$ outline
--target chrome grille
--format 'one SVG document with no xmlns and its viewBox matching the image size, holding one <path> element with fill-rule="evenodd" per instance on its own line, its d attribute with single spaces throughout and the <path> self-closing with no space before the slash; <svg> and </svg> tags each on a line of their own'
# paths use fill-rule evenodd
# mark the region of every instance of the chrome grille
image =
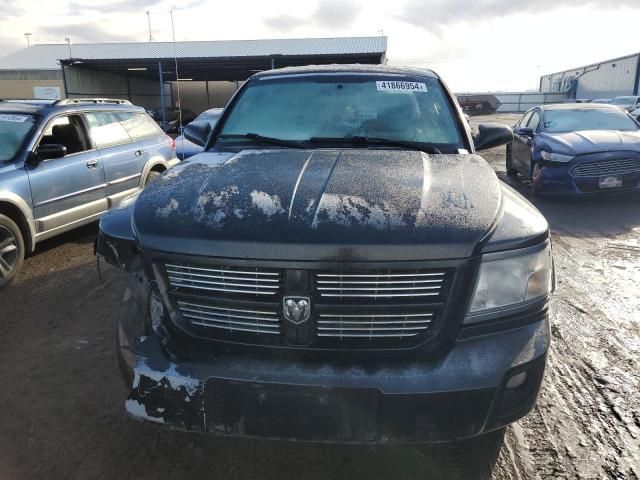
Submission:
<svg viewBox="0 0 640 480">
<path fill-rule="evenodd" d="M 316 284 L 318 292 L 323 297 L 381 299 L 391 299 L 401 297 L 436 297 L 440 295 L 445 277 L 445 272 L 396 272 L 392 273 L 379 271 L 366 273 L 316 273 Z"/>
<path fill-rule="evenodd" d="M 582 163 L 574 167 L 571 171 L 572 175 L 579 177 L 609 175 L 620 174 L 640 171 L 640 159 L 612 159 L 610 160 L 605 160 Z"/>
<path fill-rule="evenodd" d="M 185 288 L 217 292 L 237 294 L 274 295 L 280 291 L 281 277 L 279 271 L 252 268 L 217 266 L 213 267 L 195 266 L 176 264 L 165 264 L 167 274 L 170 286 L 177 288 Z"/>
<path fill-rule="evenodd" d="M 183 316 L 189 320 L 193 325 L 204 327 L 208 327 L 228 331 L 247 332 L 278 335 L 280 332 L 280 323 L 278 314 L 275 308 L 273 311 L 263 308 L 259 310 L 222 307 L 178 300 L 178 307 Z"/>
<path fill-rule="evenodd" d="M 322 337 L 349 338 L 402 338 L 415 336 L 426 331 L 433 319 L 433 313 L 417 313 L 403 314 L 320 314 L 317 319 L 317 336 Z"/>
</svg>

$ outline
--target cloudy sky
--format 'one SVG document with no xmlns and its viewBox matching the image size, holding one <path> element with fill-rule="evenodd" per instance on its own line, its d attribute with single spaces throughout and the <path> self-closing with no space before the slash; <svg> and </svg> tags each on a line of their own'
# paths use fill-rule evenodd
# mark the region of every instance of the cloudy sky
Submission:
<svg viewBox="0 0 640 480">
<path fill-rule="evenodd" d="M 32 32 L 31 43 L 60 43 L 70 36 L 72 43 L 148 41 L 146 9 L 151 11 L 152 34 L 156 41 L 171 40 L 169 10 L 174 9 L 177 40 L 202 40 L 307 37 L 388 35 L 388 63 L 431 67 L 440 73 L 456 92 L 471 91 L 527 90 L 536 89 L 539 75 L 640 51 L 640 0 L 530 0 L 523 2 L 508 0 L 274 0 L 266 1 L 146 0 L 0 0 L 0 56 L 26 46 L 24 32 Z"/>
</svg>

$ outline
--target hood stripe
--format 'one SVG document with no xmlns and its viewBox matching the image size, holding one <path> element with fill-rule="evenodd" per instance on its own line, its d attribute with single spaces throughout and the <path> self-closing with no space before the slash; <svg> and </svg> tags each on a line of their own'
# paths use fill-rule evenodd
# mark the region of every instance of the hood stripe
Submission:
<svg viewBox="0 0 640 480">
<path fill-rule="evenodd" d="M 315 153 L 311 153 L 304 164 L 299 174 L 296 182 L 294 188 L 291 198 L 288 214 L 288 219 L 291 219 L 293 204 L 303 175 L 310 161 L 314 154 Z"/>
</svg>

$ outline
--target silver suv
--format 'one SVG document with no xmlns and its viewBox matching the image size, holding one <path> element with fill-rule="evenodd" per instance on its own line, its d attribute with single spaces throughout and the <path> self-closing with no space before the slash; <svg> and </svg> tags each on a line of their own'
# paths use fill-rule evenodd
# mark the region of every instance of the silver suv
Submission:
<svg viewBox="0 0 640 480">
<path fill-rule="evenodd" d="M 14 279 L 22 266 L 25 253 L 32 252 L 38 242 L 95 220 L 120 200 L 133 193 L 178 162 L 175 153 L 175 144 L 142 109 L 122 100 L 90 99 L 71 99 L 50 102 L 44 101 L 0 101 L 0 289 Z"/>
</svg>

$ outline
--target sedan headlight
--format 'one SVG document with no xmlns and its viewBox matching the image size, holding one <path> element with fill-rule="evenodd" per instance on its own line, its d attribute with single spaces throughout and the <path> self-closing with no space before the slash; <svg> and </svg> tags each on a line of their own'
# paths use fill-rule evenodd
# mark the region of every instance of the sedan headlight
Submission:
<svg viewBox="0 0 640 480">
<path fill-rule="evenodd" d="M 527 304 L 548 296 L 553 291 L 553 263 L 550 245 L 548 242 L 542 245 L 510 252 L 503 252 L 495 254 L 488 254 L 483 257 L 479 271 L 472 301 L 468 312 L 470 316 L 487 313 L 494 310 L 498 311 Z"/>
<path fill-rule="evenodd" d="M 566 163 L 571 161 L 574 157 L 573 156 L 556 153 L 550 152 L 541 149 L 540 155 L 543 160 L 549 161 Z"/>
</svg>

